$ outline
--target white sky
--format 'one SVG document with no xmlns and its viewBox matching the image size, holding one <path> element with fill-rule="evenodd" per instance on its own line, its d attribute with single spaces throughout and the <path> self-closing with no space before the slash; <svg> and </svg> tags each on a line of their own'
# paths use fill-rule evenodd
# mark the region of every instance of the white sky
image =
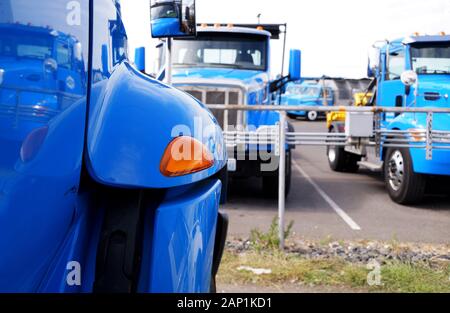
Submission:
<svg viewBox="0 0 450 313">
<path fill-rule="evenodd" d="M 257 23 L 257 13 L 262 13 L 261 23 L 288 23 L 287 51 L 292 48 L 302 49 L 302 76 L 319 76 L 324 75 L 357 78 L 366 76 L 368 48 L 377 40 L 392 39 L 409 35 L 415 32 L 423 34 L 436 34 L 442 31 L 450 34 L 450 0 L 275 0 L 197 0 L 197 22 L 222 23 Z M 149 12 L 149 0 L 122 0 L 123 17 L 127 26 L 130 43 L 130 51 L 132 55 L 135 47 L 144 46 L 148 48 L 149 57 L 153 52 L 149 50 L 153 45 L 150 35 Z M 272 75 L 278 74 L 281 69 L 282 46 L 280 41 L 272 45 Z"/>
</svg>

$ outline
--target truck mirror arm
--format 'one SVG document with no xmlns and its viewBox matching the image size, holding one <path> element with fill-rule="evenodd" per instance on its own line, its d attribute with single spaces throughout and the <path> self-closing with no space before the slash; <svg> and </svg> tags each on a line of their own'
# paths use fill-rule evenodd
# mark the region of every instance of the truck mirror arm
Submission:
<svg viewBox="0 0 450 313">
<path fill-rule="evenodd" d="M 270 92 L 272 93 L 277 91 L 281 89 L 291 81 L 291 80 L 289 75 L 280 78 L 270 83 Z"/>
</svg>

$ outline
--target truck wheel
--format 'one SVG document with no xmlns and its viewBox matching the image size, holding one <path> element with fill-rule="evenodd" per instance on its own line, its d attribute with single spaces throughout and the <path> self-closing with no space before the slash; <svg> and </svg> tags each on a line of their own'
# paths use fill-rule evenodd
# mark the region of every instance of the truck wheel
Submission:
<svg viewBox="0 0 450 313">
<path fill-rule="evenodd" d="M 361 156 L 349 153 L 345 151 L 344 147 L 332 146 L 327 146 L 327 155 L 330 168 L 334 171 L 339 172 L 348 172 L 353 173 L 358 171 L 359 167 L 358 162 L 361 161 Z M 334 127 L 329 131 L 332 133 L 337 133 Z"/>
<path fill-rule="evenodd" d="M 277 170 L 271 176 L 267 176 L 263 177 L 263 190 L 264 194 L 271 198 L 278 198 L 279 180 L 279 171 Z M 286 153 L 286 163 L 285 194 L 286 198 L 289 195 L 291 187 L 292 173 L 292 157 L 291 152 L 289 149 Z"/>
<path fill-rule="evenodd" d="M 384 164 L 384 174 L 386 186 L 389 194 L 392 200 L 397 203 L 405 205 L 408 204 L 416 204 L 423 198 L 425 191 L 426 183 L 426 179 L 424 175 L 418 174 L 413 171 L 413 164 L 411 156 L 408 149 L 402 148 L 389 148 L 386 154 L 386 158 Z"/>
<path fill-rule="evenodd" d="M 307 117 L 308 121 L 316 121 L 318 117 L 318 113 L 315 111 L 310 111 L 307 113 Z"/>
</svg>

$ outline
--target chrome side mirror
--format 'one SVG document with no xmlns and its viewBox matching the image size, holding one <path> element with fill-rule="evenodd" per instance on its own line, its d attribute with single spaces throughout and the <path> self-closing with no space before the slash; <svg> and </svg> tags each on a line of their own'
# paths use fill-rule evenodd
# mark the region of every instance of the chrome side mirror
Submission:
<svg viewBox="0 0 450 313">
<path fill-rule="evenodd" d="M 401 74 L 401 80 L 404 85 L 409 87 L 414 85 L 416 84 L 418 80 L 418 76 L 416 72 L 411 70 L 407 71 L 406 71 Z"/>
<path fill-rule="evenodd" d="M 55 74 L 58 69 L 58 64 L 56 60 L 52 58 L 47 58 L 44 62 L 44 72 L 48 74 Z"/>
<path fill-rule="evenodd" d="M 196 11 L 195 0 L 151 0 L 151 7 L 150 5 L 151 15 L 152 38 L 183 37 L 196 37 Z"/>
</svg>

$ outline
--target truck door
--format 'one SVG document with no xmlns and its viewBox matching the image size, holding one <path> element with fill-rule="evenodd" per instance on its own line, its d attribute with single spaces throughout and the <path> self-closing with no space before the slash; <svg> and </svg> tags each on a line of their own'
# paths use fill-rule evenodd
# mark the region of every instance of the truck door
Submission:
<svg viewBox="0 0 450 313">
<path fill-rule="evenodd" d="M 384 75 L 381 77 L 379 85 L 379 93 L 377 98 L 378 106 L 389 107 L 402 107 L 405 90 L 405 88 L 400 78 L 405 69 L 406 62 L 405 59 L 405 51 L 403 46 L 394 46 L 392 45 L 389 50 L 389 55 L 384 63 Z M 383 122 L 388 123 L 394 119 L 396 115 L 393 113 L 385 113 L 383 116 Z"/>
<path fill-rule="evenodd" d="M 0 291 L 30 292 L 37 291 L 50 265 L 69 232 L 76 210 L 77 193 L 79 185 L 83 151 L 86 113 L 86 86 L 80 87 L 83 92 L 77 92 L 63 85 L 55 83 L 59 67 L 64 68 L 65 62 L 56 60 L 54 54 L 54 43 L 58 38 L 72 36 L 81 44 L 81 56 L 86 62 L 84 67 L 79 67 L 73 76 L 86 77 L 89 43 L 89 0 L 80 0 L 71 2 L 48 0 L 35 1 L 23 0 L 1 0 L 2 4 L 6 2 L 9 13 L 0 14 L 0 68 L 3 75 L 0 85 L 0 250 L 2 254 L 0 261 Z M 41 83 L 53 80 L 52 84 Z"/>
</svg>

